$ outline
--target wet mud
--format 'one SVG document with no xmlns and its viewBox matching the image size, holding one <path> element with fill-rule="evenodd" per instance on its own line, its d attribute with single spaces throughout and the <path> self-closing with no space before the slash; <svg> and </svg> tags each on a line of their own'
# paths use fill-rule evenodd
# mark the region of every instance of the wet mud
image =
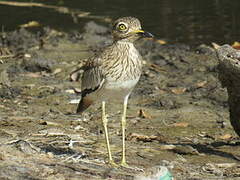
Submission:
<svg viewBox="0 0 240 180">
<path fill-rule="evenodd" d="M 130 97 L 127 113 L 127 128 L 126 133 L 127 161 L 131 168 L 111 168 L 106 164 L 107 158 L 101 116 L 100 106 L 96 105 L 90 108 L 82 115 L 75 114 L 77 103 L 80 97 L 75 92 L 80 89 L 81 85 L 76 78 L 71 78 L 70 74 L 79 68 L 85 59 L 89 57 L 100 48 L 112 42 L 109 28 L 92 22 L 86 24 L 84 33 L 73 32 L 68 34 L 47 28 L 34 32 L 24 29 L 1 34 L 0 43 L 0 154 L 0 178 L 5 179 L 133 179 L 138 174 L 143 174 L 160 165 L 166 166 L 176 179 L 202 179 L 238 179 L 240 175 L 240 142 L 229 121 L 228 100 L 227 92 L 218 79 L 216 50 L 204 44 L 194 48 L 184 44 L 161 44 L 158 40 L 142 39 L 136 45 L 144 59 L 144 68 L 140 81 Z M 107 104 L 106 108 L 109 118 L 109 126 L 110 142 L 114 160 L 119 163 L 121 156 L 121 131 L 120 120 L 122 108 L 120 104 Z"/>
</svg>

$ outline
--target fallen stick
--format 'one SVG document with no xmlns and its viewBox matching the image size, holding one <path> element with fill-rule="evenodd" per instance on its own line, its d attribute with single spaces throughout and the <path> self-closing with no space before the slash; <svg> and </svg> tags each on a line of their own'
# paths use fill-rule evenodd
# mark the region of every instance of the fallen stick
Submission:
<svg viewBox="0 0 240 180">
<path fill-rule="evenodd" d="M 15 6 L 22 7 L 39 7 L 53 9 L 59 12 L 71 14 L 72 12 L 76 12 L 88 15 L 91 13 L 89 12 L 85 12 L 77 10 L 73 10 L 63 6 L 46 5 L 42 3 L 25 2 L 21 2 L 9 1 L 0 1 L 0 4 L 3 5 Z"/>
<path fill-rule="evenodd" d="M 94 19 L 98 19 L 102 20 L 106 22 L 110 22 L 112 20 L 110 19 L 105 17 L 99 16 L 89 15 L 92 13 L 88 12 L 82 11 L 76 9 L 72 9 L 62 6 L 46 5 L 42 3 L 26 2 L 7 1 L 0 1 L 0 5 L 16 6 L 21 7 L 37 7 L 53 9 L 58 12 L 66 14 L 74 15 L 76 19 L 76 17 L 81 17 L 81 18 L 85 17 Z"/>
</svg>

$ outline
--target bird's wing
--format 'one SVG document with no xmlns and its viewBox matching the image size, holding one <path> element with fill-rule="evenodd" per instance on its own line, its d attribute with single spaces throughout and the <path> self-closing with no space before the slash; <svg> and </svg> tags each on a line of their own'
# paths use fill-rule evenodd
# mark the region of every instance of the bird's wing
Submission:
<svg viewBox="0 0 240 180">
<path fill-rule="evenodd" d="M 85 64 L 82 68 L 83 72 L 84 70 L 81 80 L 82 80 L 81 91 L 81 99 L 78 105 L 76 113 L 81 113 L 86 109 L 92 104 L 94 100 L 88 97 L 87 95 L 92 93 L 102 87 L 103 84 L 105 80 L 101 71 L 101 63 L 98 61 L 102 60 L 98 58 L 92 58 L 94 59 L 89 59 L 89 61 L 85 63 Z"/>
<path fill-rule="evenodd" d="M 83 67 L 83 71 L 81 89 L 82 97 L 86 96 L 86 95 L 91 93 L 95 91 L 101 87 L 104 81 L 104 77 L 102 73 L 100 63 L 101 59 L 96 57 L 92 59 L 89 59 L 89 61 L 87 61 Z"/>
</svg>

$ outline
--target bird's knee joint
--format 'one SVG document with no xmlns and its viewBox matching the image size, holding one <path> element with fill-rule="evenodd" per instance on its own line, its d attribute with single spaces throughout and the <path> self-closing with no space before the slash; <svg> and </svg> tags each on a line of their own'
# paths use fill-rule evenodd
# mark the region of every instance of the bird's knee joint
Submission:
<svg viewBox="0 0 240 180">
<path fill-rule="evenodd" d="M 122 122 L 121 120 L 122 126 L 126 126 L 126 119 L 122 117 Z"/>
<path fill-rule="evenodd" d="M 108 119 L 106 118 L 104 118 L 102 119 L 103 125 L 107 125 L 108 121 Z"/>
</svg>

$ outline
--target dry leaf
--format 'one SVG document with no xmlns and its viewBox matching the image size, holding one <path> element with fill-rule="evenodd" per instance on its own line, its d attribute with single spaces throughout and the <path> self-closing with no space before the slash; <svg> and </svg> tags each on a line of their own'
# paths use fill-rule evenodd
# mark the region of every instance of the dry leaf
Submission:
<svg viewBox="0 0 240 180">
<path fill-rule="evenodd" d="M 177 95 L 183 94 L 187 89 L 185 88 L 180 87 L 178 88 L 173 88 L 172 87 L 171 92 Z"/>
<path fill-rule="evenodd" d="M 188 127 L 189 125 L 189 123 L 185 122 L 178 122 L 180 123 L 176 123 L 172 124 L 172 126 L 177 127 Z"/>
<path fill-rule="evenodd" d="M 156 40 L 156 42 L 163 45 L 163 44 L 167 44 L 168 43 L 164 40 L 162 40 L 158 39 L 160 40 Z"/>
<path fill-rule="evenodd" d="M 30 27 L 37 27 L 41 26 L 39 22 L 35 21 L 31 21 L 25 24 L 20 25 L 20 27 L 25 27 L 23 28 Z"/>
<path fill-rule="evenodd" d="M 154 141 L 155 140 L 161 143 L 166 143 L 166 138 L 163 136 L 159 134 L 155 135 L 151 135 L 149 136 L 135 133 L 131 133 L 127 138 L 129 139 L 127 140 L 133 140 L 133 139 L 137 141 L 150 142 Z"/>
<path fill-rule="evenodd" d="M 232 135 L 230 134 L 226 134 L 219 137 L 219 138 L 223 140 L 228 140 L 232 138 Z"/>
<path fill-rule="evenodd" d="M 233 48 L 238 49 L 240 50 L 240 42 L 235 41 L 232 45 Z"/>
<path fill-rule="evenodd" d="M 201 81 L 203 82 L 196 83 L 196 87 L 200 88 L 205 87 L 205 86 L 207 83 L 207 81 Z"/>
<path fill-rule="evenodd" d="M 131 133 L 129 136 L 129 140 L 136 139 L 138 141 L 148 142 L 152 142 L 154 140 L 158 140 L 158 136 L 152 135 L 151 136 L 143 135 L 135 133 Z"/>
<path fill-rule="evenodd" d="M 30 73 L 25 73 L 24 76 L 28 77 L 37 78 L 41 77 L 41 74 L 39 73 L 34 73 L 28 72 Z"/>
<path fill-rule="evenodd" d="M 143 109 L 140 109 L 138 113 L 138 117 L 146 119 L 151 119 L 152 118 L 150 114 L 146 113 Z"/>
</svg>

